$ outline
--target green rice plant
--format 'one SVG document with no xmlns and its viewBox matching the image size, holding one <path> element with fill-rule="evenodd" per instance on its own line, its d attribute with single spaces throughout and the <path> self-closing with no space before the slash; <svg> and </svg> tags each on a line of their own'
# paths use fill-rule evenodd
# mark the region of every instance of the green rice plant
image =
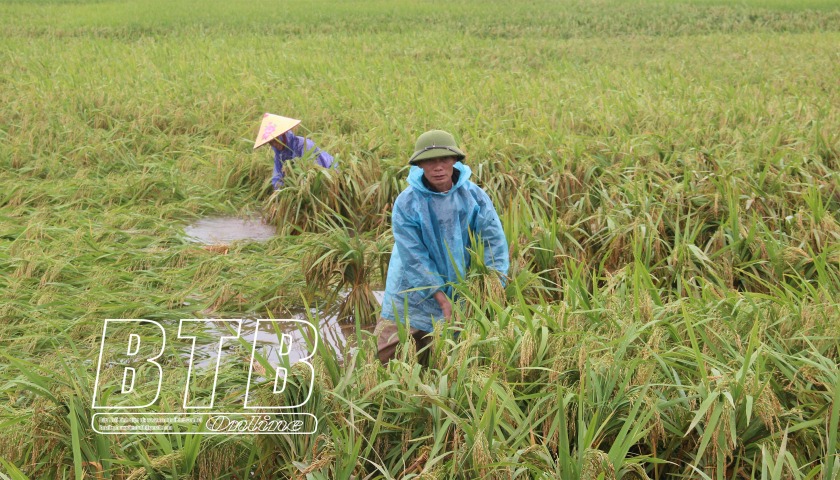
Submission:
<svg viewBox="0 0 840 480">
<path fill-rule="evenodd" d="M 296 174 L 299 167 L 295 166 L 287 169 L 287 174 L 283 179 L 285 187 L 276 191 L 269 199 L 269 207 L 266 212 L 265 221 L 276 225 L 279 234 L 286 235 L 303 231 L 313 231 L 319 215 L 330 215 L 338 217 L 340 211 L 340 206 L 336 201 L 339 197 L 339 188 L 340 181 L 335 172 L 315 167 L 304 169 L 301 173 Z"/>
<path fill-rule="evenodd" d="M 284 186 L 273 193 L 266 201 L 264 208 L 266 221 L 276 225 L 280 234 L 320 231 L 320 217 L 327 217 L 353 231 L 366 231 L 374 229 L 383 233 L 387 228 L 385 214 L 404 185 L 396 179 L 394 167 L 383 169 L 381 163 L 368 157 L 349 156 L 336 160 L 336 168 L 326 169 L 316 166 L 306 157 L 284 166 Z"/>
<path fill-rule="evenodd" d="M 344 319 L 352 317 L 361 325 L 375 324 L 377 318 L 376 313 L 379 307 L 372 290 L 374 268 L 378 267 L 380 275 L 384 274 L 386 265 L 390 257 L 387 239 L 371 240 L 371 235 L 352 235 L 345 229 L 324 227 L 326 233 L 307 235 L 300 246 L 303 253 L 301 261 L 302 273 L 311 292 L 329 292 L 326 301 L 328 305 L 335 302 L 342 290 L 347 289 L 348 293 L 340 301 L 337 318 Z"/>
</svg>

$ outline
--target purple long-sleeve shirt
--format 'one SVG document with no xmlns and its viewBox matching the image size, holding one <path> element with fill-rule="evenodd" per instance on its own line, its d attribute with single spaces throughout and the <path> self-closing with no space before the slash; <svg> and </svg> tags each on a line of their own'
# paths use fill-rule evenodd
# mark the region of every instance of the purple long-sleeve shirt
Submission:
<svg viewBox="0 0 840 480">
<path fill-rule="evenodd" d="M 308 154 L 313 156 L 314 161 L 319 165 L 325 168 L 331 168 L 334 164 L 334 160 L 332 156 L 315 146 L 313 141 L 305 138 L 296 136 L 290 130 L 276 138 L 287 147 L 281 150 L 279 150 L 272 145 L 274 152 L 274 174 L 272 180 L 275 190 L 283 186 L 283 181 L 281 180 L 284 176 L 282 169 L 284 163 L 289 160 L 296 158 L 303 157 Z"/>
</svg>

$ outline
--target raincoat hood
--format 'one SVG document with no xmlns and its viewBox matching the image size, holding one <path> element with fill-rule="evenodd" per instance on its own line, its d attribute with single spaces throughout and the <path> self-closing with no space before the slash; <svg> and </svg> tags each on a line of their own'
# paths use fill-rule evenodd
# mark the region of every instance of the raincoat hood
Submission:
<svg viewBox="0 0 840 480">
<path fill-rule="evenodd" d="M 471 175 L 471 169 L 459 161 L 455 163 L 454 167 L 459 173 L 459 177 L 457 181 L 447 193 L 435 192 L 427 188 L 423 182 L 423 176 L 424 172 L 422 168 L 415 166 L 411 166 L 407 180 L 409 184 L 423 194 L 434 195 L 450 195 L 468 182 Z"/>
</svg>

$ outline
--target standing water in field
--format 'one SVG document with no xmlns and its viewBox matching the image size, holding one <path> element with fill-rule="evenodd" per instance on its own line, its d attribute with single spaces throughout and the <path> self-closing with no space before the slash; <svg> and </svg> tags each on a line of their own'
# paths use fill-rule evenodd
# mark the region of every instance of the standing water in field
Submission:
<svg viewBox="0 0 840 480">
<path fill-rule="evenodd" d="M 242 317 L 241 337 L 252 347 L 256 335 L 258 342 L 257 348 L 273 363 L 277 362 L 280 345 L 272 324 L 276 324 L 282 334 L 290 335 L 292 339 L 291 346 L 284 346 L 283 351 L 288 350 L 289 363 L 295 363 L 307 355 L 306 342 L 296 322 L 273 322 L 268 319 L 253 317 Z M 352 336 L 355 332 L 355 325 L 338 321 L 336 309 L 326 310 L 310 307 L 308 314 L 304 307 L 290 309 L 290 318 L 301 320 L 317 319 L 320 341 L 332 347 L 339 362 L 343 361 L 343 353 L 348 343 L 352 343 Z M 207 332 L 215 341 L 196 345 L 196 365 L 201 367 L 208 366 L 218 347 L 218 339 L 223 335 L 231 335 L 222 323 L 207 319 Z M 228 350 L 240 344 L 237 340 L 224 340 L 223 349 Z M 381 303 L 384 296 L 384 291 L 374 291 L 375 298 Z M 370 325 L 366 330 L 373 331 L 374 326 Z M 310 329 L 303 325 L 307 335 Z M 256 327 L 259 323 L 260 328 L 257 333 Z"/>
<path fill-rule="evenodd" d="M 207 243 L 211 244 L 228 243 L 239 240 L 263 241 L 275 236 L 275 226 L 264 224 L 259 218 L 253 219 L 248 219 L 235 216 L 219 216 L 199 219 L 184 229 L 186 235 L 189 239 L 198 243 Z"/>
<path fill-rule="evenodd" d="M 296 322 L 275 322 L 253 315 L 241 316 L 242 322 L 240 337 L 251 347 L 256 337 L 258 343 L 257 347 L 271 362 L 276 362 L 280 353 L 288 353 L 289 363 L 295 363 L 307 355 L 306 342 L 299 328 L 300 325 L 309 335 L 309 328 Z M 225 244 L 239 240 L 263 241 L 275 236 L 275 226 L 263 224 L 259 218 L 251 219 L 234 216 L 219 216 L 200 219 L 184 228 L 185 235 L 188 239 L 197 243 L 212 244 Z M 303 306 L 288 309 L 288 314 L 279 318 L 302 320 L 317 319 L 320 341 L 325 343 L 334 350 L 338 361 L 343 361 L 343 353 L 352 339 L 356 325 L 339 321 L 337 305 L 349 292 L 343 292 L 337 302 L 327 309 L 320 305 L 307 311 Z M 205 333 L 209 336 L 197 340 L 194 363 L 199 367 L 207 366 L 215 356 L 219 346 L 220 337 L 232 335 L 223 321 L 207 319 Z M 273 325 L 276 324 L 280 333 L 291 336 L 291 346 L 283 346 L 283 352 L 279 352 L 280 344 Z M 242 345 L 237 339 L 226 339 L 221 346 L 225 352 Z M 374 291 L 374 295 L 381 305 L 384 295 L 384 291 Z M 371 325 L 368 330 L 372 331 L 375 327 Z"/>
</svg>

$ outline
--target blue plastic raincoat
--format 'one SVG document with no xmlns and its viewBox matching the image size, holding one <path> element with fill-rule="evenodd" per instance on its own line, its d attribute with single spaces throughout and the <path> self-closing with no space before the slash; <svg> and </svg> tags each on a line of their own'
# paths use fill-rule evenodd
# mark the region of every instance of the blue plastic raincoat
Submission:
<svg viewBox="0 0 840 480">
<path fill-rule="evenodd" d="M 392 214 L 392 226 L 395 243 L 389 265 L 382 311 L 382 318 L 406 322 L 407 315 L 410 326 L 429 332 L 433 330 L 433 322 L 443 321 L 444 315 L 438 302 L 432 295 L 439 289 L 452 298 L 452 287 L 445 284 L 458 281 L 458 272 L 463 279 L 470 266 L 470 257 L 467 248 L 471 246 L 469 232 L 480 235 L 485 246 L 485 261 L 488 266 L 507 276 L 509 265 L 508 245 L 500 220 L 489 196 L 480 188 L 469 180 L 472 170 L 458 161 L 454 167 L 458 177 L 448 193 L 433 192 L 423 184 L 423 170 L 415 166 L 411 167 L 408 177 L 409 186 L 396 198 Z M 419 287 L 425 287 L 420 290 L 404 292 Z"/>
<path fill-rule="evenodd" d="M 305 138 L 296 136 L 290 130 L 276 138 L 287 147 L 281 150 L 279 150 L 272 145 L 271 147 L 274 151 L 274 175 L 271 180 L 275 190 L 283 186 L 283 176 L 282 167 L 285 162 L 294 158 L 303 157 L 308 154 L 314 156 L 314 162 L 325 168 L 331 168 L 334 164 L 334 160 L 332 156 L 315 146 L 313 141 Z"/>
</svg>

